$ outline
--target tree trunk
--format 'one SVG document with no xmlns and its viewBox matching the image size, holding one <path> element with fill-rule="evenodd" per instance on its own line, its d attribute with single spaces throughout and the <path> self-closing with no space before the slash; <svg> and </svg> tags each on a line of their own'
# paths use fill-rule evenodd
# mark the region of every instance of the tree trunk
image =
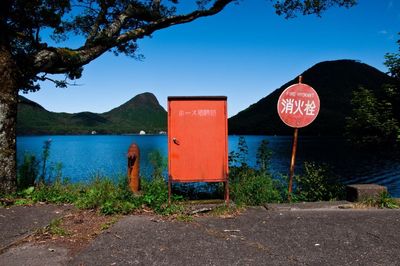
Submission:
<svg viewBox="0 0 400 266">
<path fill-rule="evenodd" d="M 17 107 L 18 87 L 17 78 L 18 69 L 11 55 L 7 50 L 0 47 L 0 194 L 8 194 L 16 191 L 16 125 Z"/>
</svg>

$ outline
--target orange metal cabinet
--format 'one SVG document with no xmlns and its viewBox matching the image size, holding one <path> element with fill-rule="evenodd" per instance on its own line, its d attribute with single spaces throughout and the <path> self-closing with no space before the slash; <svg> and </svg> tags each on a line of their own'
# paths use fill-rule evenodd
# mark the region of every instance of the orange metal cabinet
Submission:
<svg viewBox="0 0 400 266">
<path fill-rule="evenodd" d="M 170 182 L 227 182 L 228 176 L 228 154 L 227 131 L 227 97 L 223 96 L 211 96 L 207 97 L 200 96 L 196 97 L 168 97 L 168 166 Z"/>
</svg>

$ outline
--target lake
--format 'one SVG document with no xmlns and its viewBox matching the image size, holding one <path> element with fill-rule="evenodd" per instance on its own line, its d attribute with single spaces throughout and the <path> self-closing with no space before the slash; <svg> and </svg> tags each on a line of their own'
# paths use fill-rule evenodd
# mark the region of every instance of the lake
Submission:
<svg viewBox="0 0 400 266">
<path fill-rule="evenodd" d="M 151 167 L 147 159 L 150 152 L 158 150 L 163 156 L 167 157 L 167 136 L 163 135 L 70 135 L 66 136 L 23 136 L 17 137 L 17 160 L 20 165 L 25 153 L 34 154 L 40 158 L 44 141 L 51 139 L 51 147 L 49 160 L 50 164 L 62 163 L 62 174 L 73 182 L 85 181 L 97 175 L 115 177 L 125 174 L 127 165 L 127 150 L 131 143 L 137 143 L 141 151 L 141 174 L 149 176 L 151 172 Z M 400 158 L 392 154 L 373 152 L 366 153 L 354 150 L 340 138 L 320 137 L 299 137 L 295 174 L 301 173 L 303 161 L 310 161 L 329 164 L 344 184 L 357 183 L 375 183 L 387 186 L 392 196 L 400 197 Z M 288 136 L 244 136 L 249 149 L 248 163 L 252 166 L 256 165 L 255 153 L 263 138 L 269 141 L 269 147 L 273 152 L 270 169 L 275 176 L 288 173 L 291 153 L 292 138 Z M 228 136 L 229 151 L 236 150 L 239 136 Z"/>
</svg>

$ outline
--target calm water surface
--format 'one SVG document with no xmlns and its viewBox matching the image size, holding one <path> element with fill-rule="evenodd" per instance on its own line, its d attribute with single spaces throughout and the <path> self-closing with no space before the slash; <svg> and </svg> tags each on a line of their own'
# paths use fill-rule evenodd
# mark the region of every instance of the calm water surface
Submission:
<svg viewBox="0 0 400 266">
<path fill-rule="evenodd" d="M 126 173 L 127 160 L 126 155 L 129 145 L 134 142 L 138 144 L 141 150 L 141 172 L 145 175 L 151 175 L 151 168 L 147 159 L 150 152 L 158 150 L 163 156 L 167 157 L 167 135 L 130 135 L 124 136 L 104 135 L 80 136 L 25 136 L 17 138 L 17 158 L 19 165 L 25 153 L 37 154 L 40 158 L 44 141 L 51 139 L 50 164 L 61 162 L 63 166 L 62 171 L 64 176 L 74 182 L 87 180 L 96 175 L 115 177 Z M 400 197 L 400 159 L 395 155 L 370 152 L 368 153 L 355 151 L 346 145 L 342 139 L 322 137 L 299 137 L 298 148 L 296 162 L 296 173 L 301 173 L 303 161 L 312 161 L 329 164 L 340 177 L 343 183 L 375 183 L 387 186 L 393 196 Z M 273 154 L 270 168 L 274 175 L 287 174 L 290 160 L 292 138 L 284 136 L 245 136 L 249 151 L 248 161 L 251 166 L 255 166 L 256 162 L 255 154 L 259 145 L 263 139 L 267 139 Z M 229 151 L 236 150 L 239 136 L 229 136 Z"/>
</svg>

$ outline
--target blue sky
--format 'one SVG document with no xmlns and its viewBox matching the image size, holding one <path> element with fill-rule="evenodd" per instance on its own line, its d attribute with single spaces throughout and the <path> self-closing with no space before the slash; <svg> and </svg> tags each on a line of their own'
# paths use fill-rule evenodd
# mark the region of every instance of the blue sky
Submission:
<svg viewBox="0 0 400 266">
<path fill-rule="evenodd" d="M 192 23 L 176 26 L 154 33 L 152 38 L 145 38 L 139 42 L 140 52 L 145 58 L 142 62 L 121 55 L 117 57 L 110 53 L 104 55 L 86 66 L 81 79 L 77 80 L 78 86 L 71 86 L 65 89 L 56 88 L 51 82 L 43 83 L 41 91 L 24 95 L 37 102 L 50 111 L 71 113 L 85 111 L 102 113 L 120 105 L 142 92 L 153 92 L 162 106 L 166 107 L 168 96 L 215 95 L 228 95 L 228 111 L 231 116 L 246 108 L 315 64 L 326 60 L 349 59 L 359 60 L 386 72 L 383 62 L 385 52 L 398 52 L 397 41 L 400 37 L 400 0 L 361 0 L 353 9 L 333 8 L 323 13 L 321 17 L 311 16 L 300 16 L 289 20 L 276 16 L 269 0 L 244 0 L 238 5 L 231 5 L 215 16 L 200 19 Z M 79 39 L 71 39 L 75 44 Z"/>
</svg>

